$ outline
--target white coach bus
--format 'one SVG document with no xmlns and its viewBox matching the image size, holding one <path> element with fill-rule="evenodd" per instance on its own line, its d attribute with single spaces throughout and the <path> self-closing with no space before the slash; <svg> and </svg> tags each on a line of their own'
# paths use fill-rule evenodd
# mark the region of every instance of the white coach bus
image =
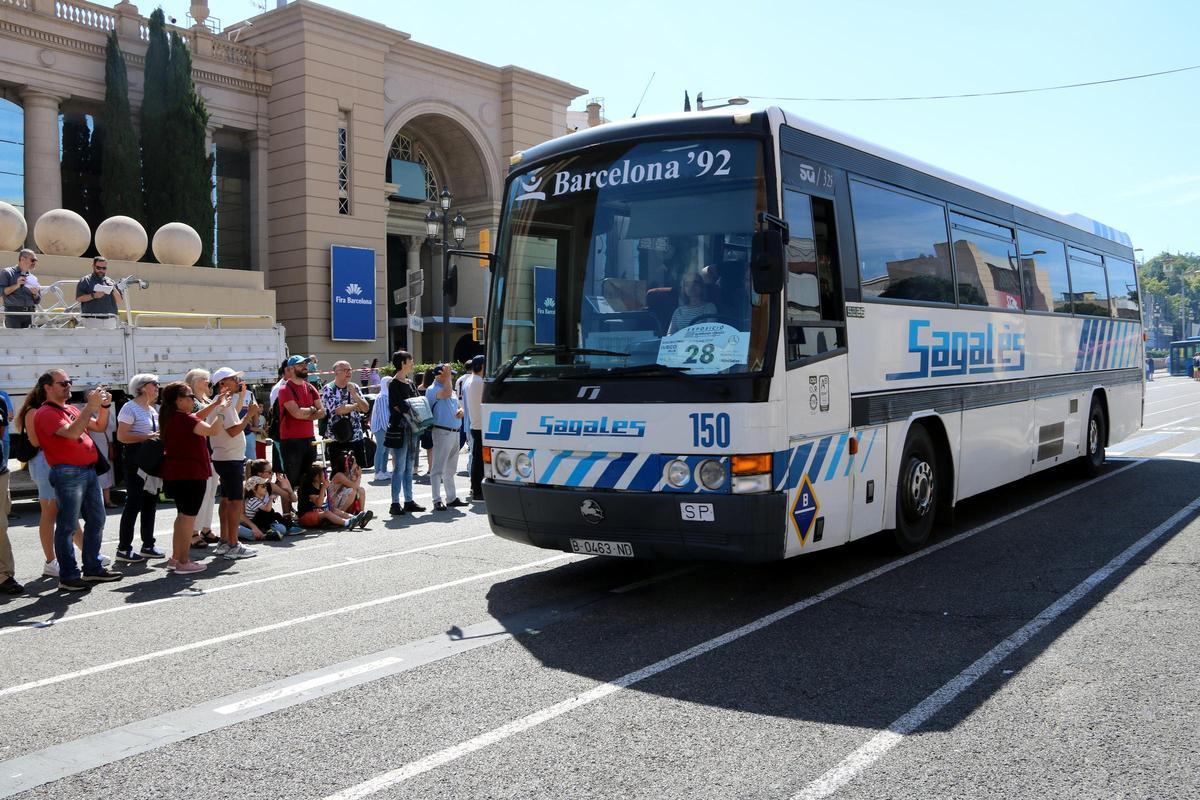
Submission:
<svg viewBox="0 0 1200 800">
<path fill-rule="evenodd" d="M 551 141 L 514 156 L 506 188 L 493 280 L 484 407 L 485 501 L 492 530 L 503 537 L 546 548 L 610 556 L 765 561 L 801 555 L 888 529 L 904 551 L 925 544 L 936 519 L 961 500 L 1071 460 L 1095 474 L 1111 445 L 1140 427 L 1143 410 L 1143 340 L 1134 256 L 1127 235 L 1082 217 L 1057 214 L 771 107 L 760 112 L 698 113 L 604 125 Z"/>
</svg>

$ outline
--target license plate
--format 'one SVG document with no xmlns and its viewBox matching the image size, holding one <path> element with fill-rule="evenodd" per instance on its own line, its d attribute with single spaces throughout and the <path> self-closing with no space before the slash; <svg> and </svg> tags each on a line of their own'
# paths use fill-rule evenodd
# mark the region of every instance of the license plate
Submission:
<svg viewBox="0 0 1200 800">
<path fill-rule="evenodd" d="M 715 521 L 715 515 L 713 503 L 685 503 L 680 504 L 681 519 L 684 521 L 695 522 L 711 522 Z"/>
<path fill-rule="evenodd" d="M 631 544 L 622 542 L 613 542 L 592 540 L 570 539 L 570 544 L 573 552 L 578 554 L 626 557 L 635 557 Z"/>
</svg>

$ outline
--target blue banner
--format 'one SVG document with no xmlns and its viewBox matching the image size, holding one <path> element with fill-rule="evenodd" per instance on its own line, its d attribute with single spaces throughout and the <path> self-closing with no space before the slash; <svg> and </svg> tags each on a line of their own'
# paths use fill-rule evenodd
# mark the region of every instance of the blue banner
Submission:
<svg viewBox="0 0 1200 800">
<path fill-rule="evenodd" d="M 534 266 L 535 322 L 535 336 L 534 343 L 538 345 L 552 345 L 556 343 L 555 323 L 556 319 L 556 269 L 552 267 Z"/>
<path fill-rule="evenodd" d="M 372 249 L 336 245 L 331 247 L 331 339 L 341 341 L 374 341 L 376 337 L 375 320 L 376 287 L 375 282 L 375 270 L 376 252 Z"/>
</svg>

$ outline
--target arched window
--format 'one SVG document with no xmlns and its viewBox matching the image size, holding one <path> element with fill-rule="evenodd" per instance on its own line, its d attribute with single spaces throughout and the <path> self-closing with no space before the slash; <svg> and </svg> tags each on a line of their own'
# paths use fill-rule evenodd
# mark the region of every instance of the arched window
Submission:
<svg viewBox="0 0 1200 800">
<path fill-rule="evenodd" d="M 439 193 L 439 182 L 432 166 L 425 154 L 419 141 L 415 142 L 410 136 L 403 132 L 398 132 L 392 141 L 385 167 L 387 181 L 392 182 L 391 169 L 391 163 L 393 159 L 417 163 L 423 167 L 425 178 L 425 191 L 427 200 L 437 202 Z"/>
</svg>

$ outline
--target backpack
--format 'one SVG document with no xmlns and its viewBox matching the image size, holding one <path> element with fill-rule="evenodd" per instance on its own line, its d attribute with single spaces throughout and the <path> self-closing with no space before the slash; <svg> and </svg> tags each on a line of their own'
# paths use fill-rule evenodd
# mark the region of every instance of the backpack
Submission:
<svg viewBox="0 0 1200 800">
<path fill-rule="evenodd" d="M 276 398 L 269 408 L 267 414 L 267 435 L 269 439 L 277 442 L 281 440 L 280 423 L 280 419 L 281 407 L 279 397 L 288 386 L 281 387 L 280 392 L 276 394 Z"/>
</svg>

